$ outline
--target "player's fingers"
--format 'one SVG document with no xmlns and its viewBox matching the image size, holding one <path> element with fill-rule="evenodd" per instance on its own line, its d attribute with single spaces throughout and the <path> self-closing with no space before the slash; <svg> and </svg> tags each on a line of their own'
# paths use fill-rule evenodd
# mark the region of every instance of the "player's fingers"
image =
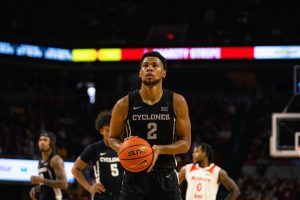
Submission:
<svg viewBox="0 0 300 200">
<path fill-rule="evenodd" d="M 152 163 L 151 166 L 147 169 L 147 173 L 151 172 L 154 165 Z"/>
<path fill-rule="evenodd" d="M 151 172 L 156 162 L 157 158 L 158 157 L 154 157 L 156 156 L 154 155 L 152 163 L 148 169 L 147 168 L 147 173 Z"/>
<path fill-rule="evenodd" d="M 95 192 L 100 193 L 100 194 L 106 191 L 104 190 L 106 189 L 99 188 L 95 188 Z"/>
<path fill-rule="evenodd" d="M 103 187 L 105 186 L 101 183 L 97 183 L 97 186 L 102 187 Z"/>
<path fill-rule="evenodd" d="M 101 188 L 99 189 L 101 192 L 105 192 L 107 190 L 105 188 Z"/>
<path fill-rule="evenodd" d="M 101 184 L 97 184 L 96 186 L 97 190 L 100 190 L 101 192 L 105 192 L 105 189 L 103 185 Z"/>
<path fill-rule="evenodd" d="M 147 171 L 148 173 L 151 172 L 151 171 L 155 164 L 157 160 L 159 155 L 159 151 L 156 145 L 154 145 L 152 149 L 153 151 L 153 158 L 151 166 L 149 167 Z"/>
<path fill-rule="evenodd" d="M 101 190 L 97 189 L 96 188 L 95 192 L 101 194 L 103 192 Z"/>
<path fill-rule="evenodd" d="M 151 172 L 156 162 L 157 158 L 155 158 L 155 153 L 153 159 L 151 166 L 150 164 L 150 166 L 147 170 L 147 173 Z"/>
<path fill-rule="evenodd" d="M 102 192 L 105 192 L 105 188 L 103 186 L 101 187 L 96 188 Z"/>
</svg>

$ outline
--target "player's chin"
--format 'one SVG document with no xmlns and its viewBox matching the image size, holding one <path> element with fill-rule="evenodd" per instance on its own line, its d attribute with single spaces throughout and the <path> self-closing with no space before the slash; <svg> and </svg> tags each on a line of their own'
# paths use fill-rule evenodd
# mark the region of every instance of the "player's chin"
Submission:
<svg viewBox="0 0 300 200">
<path fill-rule="evenodd" d="M 152 86 L 157 84 L 161 81 L 157 79 L 147 80 L 148 79 L 144 80 L 143 79 L 143 83 L 148 86 Z"/>
<path fill-rule="evenodd" d="M 40 147 L 40 151 L 43 152 L 47 151 L 48 150 L 44 147 Z"/>
</svg>

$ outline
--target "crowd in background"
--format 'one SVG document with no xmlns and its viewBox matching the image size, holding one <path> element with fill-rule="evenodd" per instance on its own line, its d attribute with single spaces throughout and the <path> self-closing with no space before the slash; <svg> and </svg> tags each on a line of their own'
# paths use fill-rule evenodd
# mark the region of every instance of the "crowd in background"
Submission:
<svg viewBox="0 0 300 200">
<path fill-rule="evenodd" d="M 1 16 L 0 22 L 3 27 L 0 39 L 15 40 L 20 40 L 25 43 L 52 44 L 67 46 L 85 47 L 98 46 L 133 46 L 162 45 L 166 46 L 175 45 L 179 46 L 184 45 L 194 46 L 199 45 L 230 45 L 250 45 L 257 44 L 264 45 L 269 44 L 274 45 L 295 44 L 299 43 L 299 14 L 296 0 L 274 1 L 271 5 L 267 1 L 255 0 L 241 2 L 236 0 L 226 1 L 209 0 L 197 5 L 188 1 L 180 0 L 162 2 L 158 4 L 150 4 L 146 1 L 102 1 L 92 0 L 85 2 L 76 0 L 70 1 L 60 1 L 56 0 L 49 2 L 43 1 L 29 0 L 25 2 L 18 2 L 17 7 L 15 1 L 3 2 L 0 7 Z M 161 14 L 145 17 L 145 11 L 155 12 Z"/>
<path fill-rule="evenodd" d="M 269 157 L 269 139 L 271 132 L 271 112 L 281 112 L 290 98 L 291 90 L 279 90 L 276 85 L 260 83 L 259 74 L 253 78 L 240 80 L 231 76 L 225 76 L 221 85 L 213 86 L 202 86 L 196 85 L 188 91 L 182 92 L 188 102 L 192 126 L 192 146 L 200 142 L 205 142 L 211 144 L 215 152 L 215 163 L 227 170 L 230 175 L 235 179 L 241 189 L 240 199 L 246 200 L 265 199 L 298 199 L 300 187 L 298 177 L 281 177 L 279 173 L 271 177 L 266 175 L 267 166 L 275 163 L 282 165 L 290 165 L 294 163 L 292 159 L 275 159 Z M 94 121 L 96 116 L 99 111 L 112 108 L 117 99 L 127 92 L 101 90 L 104 86 L 95 81 L 95 86 L 97 90 L 95 104 L 91 104 L 85 87 L 76 80 L 62 71 L 61 77 L 36 72 L 36 75 L 30 75 L 31 80 L 18 77 L 9 80 L 3 72 L 0 83 L 0 151 L 1 157 L 35 159 L 39 158 L 39 152 L 37 148 L 37 140 L 42 130 L 48 130 L 57 134 L 57 151 L 66 160 L 74 161 L 85 146 L 101 138 L 99 133 L 95 130 Z M 88 199 L 87 194 L 76 183 L 70 187 L 69 198 L 74 199 L 84 196 Z M 182 165 L 191 162 L 191 151 L 186 154 L 177 156 L 178 170 Z M 255 166 L 256 171 L 250 173 L 241 169 L 245 166 Z M 225 191 L 221 189 L 218 196 L 223 196 Z M 172 81 L 165 84 L 172 86 Z"/>
<path fill-rule="evenodd" d="M 34 0 L 20 1 L 0 1 L 0 20 L 1 28 L 0 41 L 66 48 L 139 47 L 168 46 L 243 46 L 266 45 L 294 45 L 300 43 L 299 8 L 297 0 L 275 1 L 271 3 L 262 0 L 230 1 L 210 0 L 196 4 L 182 0 L 162 1 L 158 4 L 140 0 L 114 1 L 100 1 L 96 0 L 84 1 L 75 0 L 69 1 L 40 1 Z M 211 144 L 215 152 L 215 163 L 226 169 L 239 185 L 241 189 L 240 199 L 251 200 L 261 199 L 266 200 L 280 200 L 299 199 L 299 177 L 291 175 L 287 177 L 280 173 L 268 175 L 269 166 L 299 166 L 298 159 L 272 158 L 269 154 L 269 138 L 271 134 L 271 113 L 282 111 L 292 95 L 292 75 L 291 63 L 274 68 L 253 64 L 248 70 L 238 65 L 243 62 L 231 63 L 236 69 L 220 70 L 216 63 L 199 61 L 190 68 L 187 63 L 176 63 L 187 67 L 180 71 L 170 72 L 165 83 L 167 87 L 184 95 L 188 102 L 192 126 L 192 146 L 202 141 Z M 86 145 L 102 138 L 94 127 L 94 120 L 100 110 L 112 108 L 115 102 L 133 88 L 138 88 L 132 78 L 137 76 L 128 75 L 128 70 L 104 70 L 87 71 L 90 63 L 76 65 L 74 70 L 66 70 L 73 66 L 54 63 L 39 65 L 28 60 L 16 67 L 4 57 L 0 65 L 0 157 L 38 159 L 37 140 L 41 131 L 45 130 L 54 132 L 57 136 L 57 151 L 65 160 L 74 161 Z M 90 198 L 81 188 L 75 184 L 70 187 L 69 199 Z M 92 105 L 86 90 L 86 82 L 94 82 L 96 90 L 96 102 Z M 177 156 L 178 168 L 191 161 L 191 152 Z M 225 191 L 221 188 L 219 195 L 221 200 Z M 94 68 L 101 68 L 100 64 L 96 63 Z M 203 68 L 214 68 L 209 72 Z M 276 63 L 271 61 L 268 66 Z M 114 63 L 105 68 L 111 68 Z"/>
</svg>

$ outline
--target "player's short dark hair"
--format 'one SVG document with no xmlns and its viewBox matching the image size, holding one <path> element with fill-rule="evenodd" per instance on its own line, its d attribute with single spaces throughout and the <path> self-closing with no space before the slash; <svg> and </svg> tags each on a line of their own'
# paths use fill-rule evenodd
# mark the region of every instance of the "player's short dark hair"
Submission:
<svg viewBox="0 0 300 200">
<path fill-rule="evenodd" d="M 159 52 L 155 51 L 151 51 L 144 53 L 140 62 L 140 66 L 142 66 L 142 65 L 144 58 L 149 57 L 156 57 L 160 59 L 162 63 L 165 70 L 167 69 L 166 60 L 166 58 L 162 56 Z"/>
<path fill-rule="evenodd" d="M 111 119 L 111 115 L 112 111 L 110 110 L 105 110 L 101 112 L 97 115 L 97 117 L 95 121 L 95 127 L 98 132 L 99 130 L 100 129 L 105 126 L 109 126 L 110 124 Z"/>
<path fill-rule="evenodd" d="M 213 162 L 214 157 L 214 153 L 212 148 L 211 145 L 210 145 L 206 143 L 201 143 L 198 145 L 202 147 L 201 148 L 202 152 L 205 152 L 208 159 L 208 162 L 211 163 Z"/>
</svg>

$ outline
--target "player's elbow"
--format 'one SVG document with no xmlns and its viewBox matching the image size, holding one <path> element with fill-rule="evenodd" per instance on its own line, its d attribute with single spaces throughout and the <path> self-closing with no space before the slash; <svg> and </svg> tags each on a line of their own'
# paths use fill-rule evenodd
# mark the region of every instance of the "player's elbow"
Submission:
<svg viewBox="0 0 300 200">
<path fill-rule="evenodd" d="M 73 166 L 71 170 L 72 175 L 75 177 L 76 177 L 76 174 L 77 170 L 75 166 Z"/>
<path fill-rule="evenodd" d="M 114 139 L 115 140 L 113 137 L 109 136 L 108 138 L 108 142 L 109 146 L 113 147 L 114 143 Z"/>
<path fill-rule="evenodd" d="M 235 191 L 236 197 L 237 198 L 240 194 L 241 193 L 239 188 L 238 187 Z"/>
<path fill-rule="evenodd" d="M 75 170 L 77 170 L 73 167 L 72 166 L 71 172 L 74 177 L 76 177 L 76 173 Z"/>
<path fill-rule="evenodd" d="M 113 137 L 110 136 L 108 139 L 109 146 L 114 150 L 117 152 L 118 152 L 119 146 L 121 142 L 121 140 L 119 138 Z"/>
<path fill-rule="evenodd" d="M 240 190 L 237 186 L 237 188 L 235 188 L 231 191 L 233 198 L 233 199 L 237 199 L 240 194 Z"/>
<path fill-rule="evenodd" d="M 111 142 L 112 144 L 113 138 L 113 137 L 109 135 L 108 140 L 109 145 Z"/>
<path fill-rule="evenodd" d="M 187 153 L 190 149 L 191 145 L 191 141 L 190 137 L 187 141 L 186 139 L 186 151 Z"/>
<path fill-rule="evenodd" d="M 117 140 L 117 138 L 111 135 L 110 134 L 108 138 L 108 142 L 111 146 L 112 142 L 113 144 L 116 138 Z"/>
<path fill-rule="evenodd" d="M 77 179 L 77 177 L 78 177 L 80 172 L 82 172 L 75 166 L 73 166 L 71 170 L 71 172 L 75 179 Z"/>
<path fill-rule="evenodd" d="M 185 139 L 185 143 L 183 147 L 183 153 L 185 153 L 189 151 L 191 144 L 191 142 L 190 141 L 186 141 Z"/>
</svg>

